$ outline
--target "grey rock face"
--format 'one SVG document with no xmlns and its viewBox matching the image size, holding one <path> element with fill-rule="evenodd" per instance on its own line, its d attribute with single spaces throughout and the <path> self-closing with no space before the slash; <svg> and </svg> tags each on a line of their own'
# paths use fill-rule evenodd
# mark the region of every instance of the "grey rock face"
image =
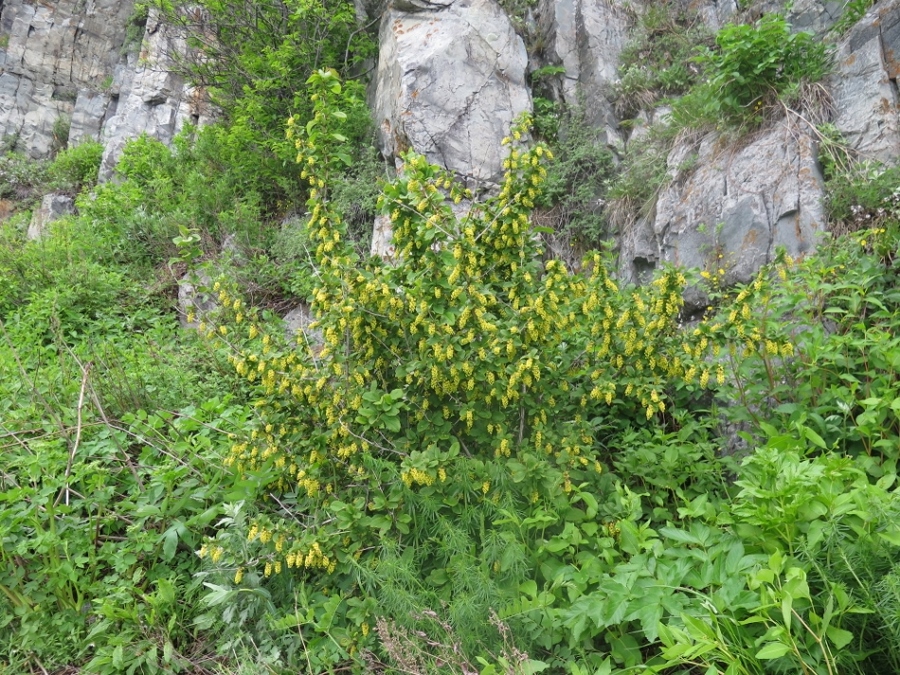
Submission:
<svg viewBox="0 0 900 675">
<path fill-rule="evenodd" d="M 840 43 L 835 56 L 836 69 L 829 81 L 836 111 L 834 123 L 850 144 L 862 157 L 894 162 L 900 155 L 900 123 L 898 119 L 898 98 L 897 79 L 900 74 L 900 2 L 880 3 L 855 25 Z"/>
<path fill-rule="evenodd" d="M 144 133 L 168 143 L 187 121 L 202 123 L 209 113 L 202 93 L 188 88 L 182 79 L 171 72 L 172 54 L 183 53 L 186 46 L 159 22 L 155 10 L 149 14 L 139 53 L 125 49 L 126 30 L 134 11 L 134 0 L 61 0 L 51 3 L 28 0 L 7 0 L 0 4 L 0 35 L 7 39 L 5 48 L 0 48 L 0 135 L 34 158 L 47 157 L 60 147 L 88 139 L 102 140 L 107 145 L 101 175 L 108 178 L 126 140 Z"/>
<path fill-rule="evenodd" d="M 123 69 L 121 92 L 115 112 L 104 125 L 102 135 L 105 148 L 100 171 L 101 180 L 109 178 L 127 141 L 144 133 L 167 144 L 188 123 L 200 124 L 206 122 L 211 112 L 201 91 L 189 87 L 181 77 L 172 72 L 173 58 L 179 54 L 184 54 L 187 48 L 182 36 L 160 21 L 156 10 L 150 10 L 141 51 L 135 62 Z"/>
<path fill-rule="evenodd" d="M 828 31 L 841 16 L 848 3 L 841 0 L 795 0 L 791 3 L 787 3 L 777 0 L 773 0 L 753 7 L 753 17 L 761 16 L 766 13 L 778 13 L 784 15 L 787 21 L 795 31 L 811 32 L 821 37 Z"/>
<path fill-rule="evenodd" d="M 43 197 L 40 207 L 34 211 L 26 235 L 29 240 L 38 240 L 43 236 L 48 225 L 52 222 L 75 212 L 74 200 L 70 196 L 53 193 Z"/>
<path fill-rule="evenodd" d="M 619 55 L 628 41 L 631 23 L 628 3 L 624 0 L 542 0 L 539 9 L 539 24 L 541 33 L 546 36 L 547 46 L 544 51 L 548 60 L 565 68 L 561 94 L 565 102 L 571 105 L 583 105 L 588 123 L 605 130 L 607 144 L 617 148 L 621 146 L 622 139 L 613 105 L 612 89 L 618 78 Z"/>
<path fill-rule="evenodd" d="M 524 44 L 499 6 L 492 0 L 401 0 L 394 3 L 383 16 L 380 35 L 380 48 L 375 97 L 375 120 L 378 125 L 383 154 L 394 158 L 409 148 L 424 154 L 429 160 L 454 172 L 473 187 L 496 182 L 502 173 L 503 149 L 500 144 L 515 117 L 532 107 L 525 79 L 527 60 Z"/>
<path fill-rule="evenodd" d="M 695 9 L 706 25 L 712 30 L 718 30 L 728 23 L 739 10 L 737 0 L 705 0 L 707 1 L 696 3 L 690 3 L 690 6 Z M 797 4 L 805 2 L 815 2 L 818 0 L 797 0 Z"/>
<path fill-rule="evenodd" d="M 622 275 L 636 281 L 658 262 L 668 262 L 683 266 L 726 271 L 725 283 L 748 282 L 759 268 L 772 259 L 777 247 L 784 246 L 790 256 L 801 256 L 813 249 L 816 233 L 825 226 L 823 179 L 816 159 L 816 143 L 802 124 L 785 121 L 761 133 L 741 148 L 723 148 L 721 138 L 714 134 L 705 137 L 697 146 L 683 145 L 674 149 L 669 158 L 670 173 L 675 180 L 658 197 L 655 218 L 640 220 L 622 240 Z M 680 177 L 677 169 L 691 152 L 696 152 L 696 171 Z"/>
<path fill-rule="evenodd" d="M 133 3 L 127 0 L 62 0 L 52 3 L 40 3 L 23 0 L 8 0 L 1 5 L 0 32 L 7 40 L 6 48 L 0 50 L 0 132 L 4 137 L 16 139 L 16 147 L 36 158 L 45 156 L 69 139 L 57 137 L 71 125 L 76 140 L 86 136 L 97 137 L 98 124 L 94 120 L 102 120 L 109 104 L 108 97 L 102 104 L 96 99 L 91 107 L 85 100 L 79 109 L 78 102 L 82 92 L 99 90 L 102 83 L 111 82 L 124 43 L 127 22 L 133 11 Z M 85 113 L 91 110 L 92 120 L 85 120 Z"/>
</svg>

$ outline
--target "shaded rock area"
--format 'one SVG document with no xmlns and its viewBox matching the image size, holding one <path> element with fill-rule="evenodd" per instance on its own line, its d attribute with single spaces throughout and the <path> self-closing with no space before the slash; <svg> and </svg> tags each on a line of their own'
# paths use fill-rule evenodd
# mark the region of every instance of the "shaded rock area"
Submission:
<svg viewBox="0 0 900 675">
<path fill-rule="evenodd" d="M 429 160 L 454 172 L 472 188 L 488 187 L 501 177 L 504 153 L 500 142 L 517 116 L 531 108 L 530 94 L 525 80 L 527 61 L 524 43 L 501 8 L 492 0 L 395 0 L 382 17 L 374 110 L 383 155 L 395 159 L 404 151 L 412 149 L 426 156 Z"/>
<path fill-rule="evenodd" d="M 633 11 L 627 0 L 542 0 L 539 6 L 539 30 L 546 44 L 543 51 L 546 62 L 566 68 L 558 95 L 566 104 L 584 108 L 586 121 L 604 130 L 606 143 L 613 148 L 621 148 L 623 140 L 615 110 L 612 87 L 618 80 L 619 57 L 629 38 Z"/>
<path fill-rule="evenodd" d="M 762 3 L 754 7 L 752 15 L 755 18 L 766 13 L 778 13 L 783 15 L 795 31 L 804 31 L 814 33 L 821 38 L 840 19 L 848 3 L 841 0 L 796 0 L 787 5 L 783 2 L 772 1 Z"/>
<path fill-rule="evenodd" d="M 725 283 L 745 282 L 773 257 L 776 247 L 783 246 L 792 257 L 809 253 L 816 244 L 816 234 L 827 228 L 823 179 L 817 156 L 817 136 L 799 119 L 783 121 L 749 139 L 739 141 L 739 147 L 727 147 L 718 135 L 710 135 L 697 144 L 676 145 L 668 159 L 671 182 L 659 195 L 652 216 L 641 218 L 622 235 L 620 242 L 620 273 L 630 281 L 645 281 L 660 262 L 725 271 Z M 879 3 L 835 44 L 834 72 L 824 83 L 832 99 L 833 122 L 860 159 L 871 159 L 893 164 L 900 156 L 900 97 L 896 80 L 900 70 L 900 1 Z M 840 16 L 843 8 L 832 3 L 804 0 L 793 5 L 790 15 L 796 27 L 821 33 L 829 29 Z M 689 172 L 677 170 L 685 163 L 697 167 Z"/>
<path fill-rule="evenodd" d="M 0 50 L 0 134 L 18 149 L 35 158 L 45 157 L 68 140 L 71 123 L 76 137 L 84 137 L 84 128 L 92 128 L 94 138 L 114 102 L 110 92 L 98 97 L 80 95 L 87 91 L 98 93 L 104 83 L 112 87 L 126 35 L 126 24 L 133 11 L 133 3 L 120 0 L 95 0 L 87 5 L 79 0 L 60 0 L 54 3 L 37 3 L 24 0 L 6 0 L 0 7 L 0 33 L 6 46 Z M 66 139 L 57 137 L 65 130 Z"/>
</svg>

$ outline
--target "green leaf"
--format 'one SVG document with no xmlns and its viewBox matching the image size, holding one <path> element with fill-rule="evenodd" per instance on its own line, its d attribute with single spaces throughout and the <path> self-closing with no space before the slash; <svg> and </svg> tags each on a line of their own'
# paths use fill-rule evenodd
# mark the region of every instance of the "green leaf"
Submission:
<svg viewBox="0 0 900 675">
<path fill-rule="evenodd" d="M 834 626 L 829 626 L 826 630 L 826 634 L 828 638 L 834 645 L 838 649 L 842 649 L 852 641 L 854 637 L 853 633 L 847 630 L 841 629 Z"/>
<path fill-rule="evenodd" d="M 537 596 L 538 588 L 536 582 L 533 580 L 528 580 L 519 585 L 519 592 L 525 595 L 530 598 L 533 598 Z"/>
<path fill-rule="evenodd" d="M 161 604 L 170 604 L 174 603 L 176 594 L 175 587 L 171 580 L 162 578 L 157 581 L 157 598 Z"/>
<path fill-rule="evenodd" d="M 114 668 L 121 669 L 124 665 L 124 647 L 120 644 L 115 647 L 113 651 L 112 658 L 112 665 Z"/>
<path fill-rule="evenodd" d="M 168 562 L 172 560 L 177 550 L 178 540 L 178 530 L 173 526 L 166 531 L 163 536 L 163 559 Z"/>
<path fill-rule="evenodd" d="M 808 427 L 803 427 L 803 433 L 806 439 L 810 440 L 812 442 L 817 446 L 822 449 L 827 449 L 827 446 L 823 438 L 816 432 Z"/>
<path fill-rule="evenodd" d="M 779 642 L 770 642 L 765 645 L 756 653 L 755 657 L 762 660 L 767 660 L 779 658 L 790 652 L 790 648 L 789 646 Z"/>
<path fill-rule="evenodd" d="M 700 539 L 693 534 L 684 530 L 672 527 L 663 527 L 659 529 L 659 533 L 663 536 L 681 543 L 692 544 L 697 545 L 701 544 Z"/>
</svg>

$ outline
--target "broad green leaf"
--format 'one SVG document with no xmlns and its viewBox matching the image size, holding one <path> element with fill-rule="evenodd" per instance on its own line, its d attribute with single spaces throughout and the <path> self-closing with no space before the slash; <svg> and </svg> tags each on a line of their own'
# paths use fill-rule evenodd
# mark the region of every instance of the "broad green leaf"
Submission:
<svg viewBox="0 0 900 675">
<path fill-rule="evenodd" d="M 176 528 L 172 527 L 163 534 L 163 559 L 168 562 L 173 559 L 177 549 L 178 541 L 178 532 Z"/>
<path fill-rule="evenodd" d="M 763 660 L 767 660 L 779 658 L 790 652 L 790 648 L 789 646 L 779 642 L 770 642 L 763 646 L 756 654 L 756 658 Z"/>
<path fill-rule="evenodd" d="M 832 626 L 826 627 L 826 634 L 828 638 L 834 645 L 838 649 L 842 649 L 852 641 L 854 637 L 853 632 Z"/>
</svg>

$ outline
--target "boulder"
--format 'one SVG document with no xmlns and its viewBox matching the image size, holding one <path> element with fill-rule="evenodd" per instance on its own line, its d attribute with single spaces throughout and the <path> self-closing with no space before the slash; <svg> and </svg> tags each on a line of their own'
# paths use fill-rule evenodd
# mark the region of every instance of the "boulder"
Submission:
<svg viewBox="0 0 900 675">
<path fill-rule="evenodd" d="M 382 151 L 386 157 L 396 159 L 401 152 L 412 149 L 426 156 L 429 160 L 454 172 L 472 188 L 489 187 L 500 179 L 504 154 L 501 142 L 516 117 L 532 107 L 525 79 L 527 60 L 524 44 L 495 0 L 396 0 L 383 15 L 380 31 L 380 48 L 374 101 L 375 119 L 378 125 Z"/>
<path fill-rule="evenodd" d="M 727 146 L 717 134 L 709 134 L 698 142 L 683 142 L 671 152 L 668 159 L 671 182 L 661 192 L 656 204 L 655 217 L 639 220 L 622 239 L 620 260 L 622 276 L 630 280 L 639 281 L 660 262 L 710 270 L 724 270 L 726 285 L 750 281 L 761 266 L 772 260 L 777 247 L 784 247 L 790 256 L 802 256 L 814 248 L 816 235 L 825 225 L 823 178 L 816 157 L 817 147 L 813 134 L 801 122 L 784 120 L 746 140 L 739 147 Z M 695 169 L 681 170 L 689 157 Z"/>
<path fill-rule="evenodd" d="M 26 235 L 29 240 L 39 240 L 46 232 L 47 226 L 52 222 L 75 212 L 75 206 L 72 197 L 61 194 L 51 193 L 43 197 L 40 207 L 34 211 Z"/>
</svg>

